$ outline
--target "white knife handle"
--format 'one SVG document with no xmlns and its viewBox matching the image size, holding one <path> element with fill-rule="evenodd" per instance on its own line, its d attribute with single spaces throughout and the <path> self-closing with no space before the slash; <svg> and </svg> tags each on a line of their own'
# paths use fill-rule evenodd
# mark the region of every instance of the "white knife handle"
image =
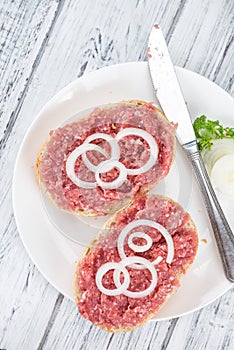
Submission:
<svg viewBox="0 0 234 350">
<path fill-rule="evenodd" d="M 234 283 L 234 236 L 230 227 L 220 206 L 217 198 L 211 184 L 207 173 L 201 156 L 196 141 L 191 142 L 186 144 L 182 146 L 186 151 L 188 156 L 191 161 L 197 180 L 200 186 L 203 197 L 208 213 L 215 237 L 222 261 L 224 268 L 225 274 L 228 280 Z"/>
</svg>

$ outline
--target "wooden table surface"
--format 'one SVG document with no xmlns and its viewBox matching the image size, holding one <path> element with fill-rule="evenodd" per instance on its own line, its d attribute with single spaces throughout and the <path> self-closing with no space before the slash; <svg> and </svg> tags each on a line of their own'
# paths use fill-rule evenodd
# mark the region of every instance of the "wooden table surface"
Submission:
<svg viewBox="0 0 234 350">
<path fill-rule="evenodd" d="M 58 91 L 72 81 L 90 71 L 121 62 L 146 60 L 146 49 L 149 32 L 154 23 L 161 23 L 174 64 L 190 69 L 203 75 L 219 85 L 229 93 L 233 94 L 233 24 L 234 4 L 232 0 L 70 0 L 0 0 L 0 82 L 1 86 L 0 131 L 0 189 L 1 193 L 0 212 L 0 274 L 1 278 L 0 297 L 0 349 L 13 350 L 56 349 L 124 349 L 211 350 L 234 349 L 234 289 L 201 310 L 179 318 L 158 322 L 149 322 L 141 328 L 129 333 L 109 334 L 81 318 L 73 302 L 67 299 L 51 286 L 39 272 L 27 254 L 19 236 L 13 214 L 11 192 L 13 169 L 18 149 L 27 130 L 44 104 Z"/>
</svg>

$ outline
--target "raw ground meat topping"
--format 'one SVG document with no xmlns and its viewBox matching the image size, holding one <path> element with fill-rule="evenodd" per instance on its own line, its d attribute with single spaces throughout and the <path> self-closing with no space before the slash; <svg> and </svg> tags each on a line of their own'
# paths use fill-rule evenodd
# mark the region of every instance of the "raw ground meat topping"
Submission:
<svg viewBox="0 0 234 350">
<path fill-rule="evenodd" d="M 127 181 L 127 175 L 139 175 L 151 169 L 153 165 L 157 162 L 158 154 L 158 146 L 154 138 L 146 131 L 138 128 L 125 128 L 117 134 L 115 138 L 105 133 L 96 133 L 91 135 L 85 140 L 83 144 L 74 149 L 74 150 L 69 156 L 66 162 L 66 172 L 68 176 L 77 186 L 85 188 L 95 188 L 97 184 L 103 189 L 117 189 Z M 118 142 L 124 137 L 130 137 L 132 136 L 139 137 L 146 141 L 148 145 L 147 153 L 149 153 L 148 158 L 142 166 L 135 168 L 126 168 L 123 162 L 120 162 L 121 152 Z M 82 159 L 85 165 L 91 172 L 95 173 L 95 182 L 80 180 L 79 175 L 76 174 L 75 167 L 76 162 L 79 156 L 82 156 Z M 87 151 L 95 151 L 100 153 L 106 157 L 106 160 L 100 161 L 98 165 L 93 164 L 88 158 L 86 154 Z M 114 168 L 118 168 L 119 174 L 113 180 L 107 181 L 100 180 L 100 175 L 113 170 Z M 105 140 L 109 143 L 111 150 L 110 157 L 105 150 L 95 144 L 90 143 L 90 142 L 98 139 Z M 145 152 L 142 149 L 140 153 Z M 130 142 L 134 141 L 133 137 Z"/>
<path fill-rule="evenodd" d="M 73 213 L 83 215 L 103 215 L 118 210 L 130 203 L 137 193 L 147 191 L 168 174 L 174 157 L 175 143 L 175 125 L 169 123 L 161 112 L 155 108 L 152 104 L 140 101 L 126 101 L 95 109 L 86 117 L 59 128 L 50 133 L 50 138 L 41 151 L 37 160 L 37 169 L 38 179 L 42 189 L 58 207 Z"/>
<path fill-rule="evenodd" d="M 100 291 L 107 295 L 118 295 L 123 294 L 135 298 L 147 296 L 153 291 L 157 284 L 157 274 L 154 266 L 161 262 L 163 259 L 160 255 L 152 262 L 142 257 L 134 255 L 130 257 L 127 257 L 124 250 L 125 240 L 126 236 L 128 237 L 127 244 L 130 249 L 134 252 L 146 252 L 152 247 L 153 241 L 150 235 L 144 232 L 140 227 L 150 227 L 157 230 L 156 232 L 160 232 L 166 241 L 168 251 L 166 260 L 167 264 L 172 262 L 174 254 L 174 250 L 173 239 L 167 230 L 161 225 L 151 220 L 144 220 L 142 219 L 133 221 L 126 226 L 121 232 L 117 241 L 117 248 L 119 257 L 123 259 L 118 262 L 107 262 L 98 269 L 96 276 L 96 285 Z M 130 282 L 130 276 L 126 266 L 137 270 L 148 269 L 151 273 L 151 284 L 146 290 L 140 291 L 129 291 L 128 289 Z M 107 289 L 103 286 L 102 281 L 103 276 L 111 270 L 114 270 L 113 278 L 116 289 Z M 121 284 L 120 277 L 122 271 L 124 279 Z M 139 228 L 136 232 L 131 230 Z M 145 240 L 146 244 L 143 244 Z"/>
<path fill-rule="evenodd" d="M 131 330 L 145 323 L 148 319 L 152 318 L 179 286 L 180 280 L 192 263 L 196 254 L 198 243 L 196 228 L 191 218 L 179 204 L 168 198 L 156 195 L 138 195 L 132 205 L 113 216 L 97 237 L 77 266 L 75 282 L 75 289 L 78 308 L 81 314 L 95 324 L 104 329 L 111 332 Z"/>
</svg>

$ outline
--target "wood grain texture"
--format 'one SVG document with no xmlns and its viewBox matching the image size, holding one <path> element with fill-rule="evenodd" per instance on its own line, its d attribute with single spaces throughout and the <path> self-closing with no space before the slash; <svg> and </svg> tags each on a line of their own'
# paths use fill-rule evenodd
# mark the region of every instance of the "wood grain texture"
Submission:
<svg viewBox="0 0 234 350">
<path fill-rule="evenodd" d="M 234 6 L 232 1 L 221 0 L 219 1 L 213 1 L 205 0 L 198 5 L 197 0 L 191 0 L 186 2 L 178 22 L 171 38 L 169 38 L 169 47 L 171 51 L 174 63 L 200 73 L 216 83 L 231 94 L 234 95 L 233 84 L 233 66 L 234 62 L 233 57 L 234 48 L 233 33 Z"/>
<path fill-rule="evenodd" d="M 91 323 L 77 316 L 77 312 L 73 303 L 65 299 L 64 299 L 63 304 L 57 318 L 52 327 L 48 338 L 44 345 L 44 349 L 82 349 L 86 350 L 90 349 L 90 345 L 94 349 L 127 349 L 132 350 L 134 349 L 161 348 L 163 341 L 173 321 L 157 322 L 159 323 L 152 322 L 143 326 L 142 328 L 137 329 L 130 333 L 119 333 L 114 334 L 108 333 L 96 327 L 93 327 Z M 78 329 L 82 331 L 82 335 L 74 337 L 73 334 L 76 334 Z M 66 317 L 66 323 L 62 322 Z M 69 314 L 69 318 L 65 316 Z M 142 338 L 142 334 L 146 335 Z"/>
<path fill-rule="evenodd" d="M 139 329 L 137 329 L 130 333 L 116 334 L 109 334 L 91 325 L 91 323 L 78 317 L 73 303 L 64 299 L 59 313 L 51 329 L 48 337 L 44 344 L 43 349 L 90 349 L 91 344 L 93 349 L 106 349 L 110 350 L 121 349 L 127 349 L 131 350 L 138 349 L 159 349 L 163 350 L 186 349 L 200 350 L 207 349 L 232 349 L 234 345 L 234 328 L 232 306 L 234 290 L 232 289 L 217 301 L 205 308 L 192 314 L 173 320 L 158 322 L 150 322 Z M 72 335 L 79 330 L 76 338 Z M 66 317 L 67 313 L 70 316 Z"/>
<path fill-rule="evenodd" d="M 0 237 L 1 242 L 0 249 L 0 274 L 1 278 L 0 299 L 1 308 L 0 327 L 0 348 L 11 349 L 28 349 L 39 344 L 44 333 L 58 294 L 39 273 L 28 257 L 21 243 L 14 220 L 11 202 L 11 189 L 12 173 L 16 155 L 22 138 L 20 126 L 16 131 L 12 132 L 26 94 L 32 79 L 33 73 L 38 64 L 46 46 L 47 37 L 56 19 L 56 13 L 59 9 L 59 3 L 55 1 L 33 1 L 30 7 L 28 1 L 6 1 L 2 1 L 0 19 L 1 26 L 0 33 L 1 42 L 0 59 L 0 83 L 1 89 L 0 112 L 0 159 L 1 165 L 0 188 L 1 197 L 0 206 L 0 220 L 1 224 Z M 11 144 L 8 142 L 11 135 Z"/>
<path fill-rule="evenodd" d="M 14 350 L 55 349 L 156 349 L 228 350 L 234 348 L 234 305 L 234 289 L 204 309 L 178 319 L 155 323 L 151 322 L 133 332 L 124 334 L 109 334 L 95 327 L 80 317 L 74 304 L 62 296 L 44 279 L 25 252 L 17 232 L 11 204 L 11 183 L 15 158 L 24 134 L 43 105 L 59 90 L 73 80 L 89 71 L 119 62 L 145 60 L 148 35 L 153 24 L 160 23 L 165 34 L 174 63 L 198 72 L 214 81 L 227 91 L 233 94 L 233 17 L 234 5 L 232 0 L 131 0 L 127 1 L 55 0 L 18 0 L 12 1 L 2 0 L 0 16 L 0 85 L 1 89 L 0 106 L 0 165 L 1 169 L 0 186 L 1 197 L 0 208 L 0 273 L 1 277 L 0 298 L 1 311 L 0 316 L 0 349 Z"/>
<path fill-rule="evenodd" d="M 175 328 L 173 333 L 169 340 L 167 350 L 172 350 L 177 348 L 186 349 L 202 350 L 205 349 L 232 349 L 234 345 L 234 336 L 233 311 L 232 309 L 234 290 L 232 289 L 218 300 L 205 308 L 190 315 L 181 317 Z"/>
<path fill-rule="evenodd" d="M 25 94 L 31 81 L 32 73 L 39 62 L 44 50 L 46 43 L 46 39 L 53 25 L 56 11 L 59 7 L 56 1 L 49 2 L 45 0 L 41 1 L 35 1 L 32 7 L 27 6 L 29 1 L 18 1 L 17 4 L 13 1 L 11 2 L 4 0 L 1 9 L 1 32 L 0 69 L 0 88 L 1 92 L 0 113 L 5 117 L 1 120 L 7 123 L 1 123 L 0 146 L 3 149 L 7 140 L 11 126 L 13 126 Z"/>
</svg>

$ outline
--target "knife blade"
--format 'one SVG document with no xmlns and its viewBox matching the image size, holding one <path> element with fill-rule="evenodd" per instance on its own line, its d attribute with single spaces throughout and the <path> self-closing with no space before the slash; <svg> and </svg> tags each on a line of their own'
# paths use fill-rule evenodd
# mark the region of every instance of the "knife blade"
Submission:
<svg viewBox="0 0 234 350">
<path fill-rule="evenodd" d="M 200 186 L 201 192 L 205 203 L 220 255 L 223 265 L 225 274 L 228 280 L 234 283 L 234 236 L 230 227 L 221 208 L 206 171 L 202 158 L 198 149 L 197 143 L 190 116 L 178 81 L 174 69 L 163 34 L 159 25 L 155 25 L 150 33 L 147 54 L 149 69 L 155 93 L 164 113 L 170 122 L 178 124 L 176 135 L 178 140 L 182 146 L 191 162 L 196 178 Z"/>
<path fill-rule="evenodd" d="M 173 65 L 171 61 L 165 40 L 160 27 L 156 25 L 151 32 L 149 39 L 148 54 L 148 61 L 153 84 L 156 94 L 164 113 L 171 122 L 178 123 L 177 131 L 176 134 L 179 141 L 182 145 L 188 142 L 196 140 L 196 139 L 188 111 L 176 76 L 175 74 Z"/>
</svg>

